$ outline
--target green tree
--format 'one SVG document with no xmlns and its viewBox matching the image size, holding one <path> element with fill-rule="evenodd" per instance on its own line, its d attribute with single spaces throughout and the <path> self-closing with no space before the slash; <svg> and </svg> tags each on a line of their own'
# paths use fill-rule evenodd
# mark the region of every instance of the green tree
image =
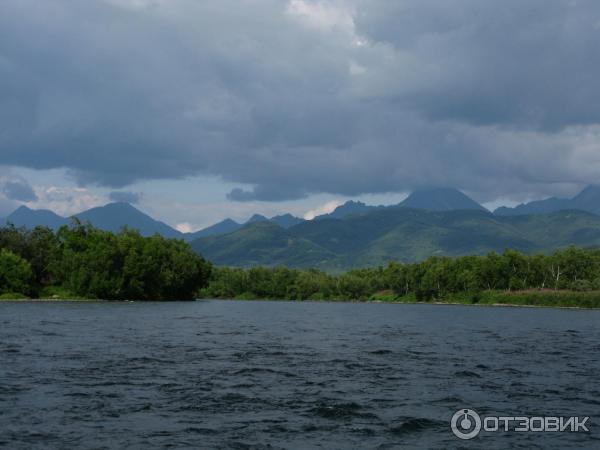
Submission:
<svg viewBox="0 0 600 450">
<path fill-rule="evenodd" d="M 28 295 L 31 291 L 32 273 L 31 267 L 29 263 L 21 257 L 6 249 L 0 250 L 0 292 L 5 293 L 19 293 Z"/>
</svg>

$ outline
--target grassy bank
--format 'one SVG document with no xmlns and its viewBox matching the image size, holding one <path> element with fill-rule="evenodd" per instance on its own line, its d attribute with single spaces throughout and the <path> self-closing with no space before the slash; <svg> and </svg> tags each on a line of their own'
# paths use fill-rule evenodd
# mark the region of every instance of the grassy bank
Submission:
<svg viewBox="0 0 600 450">
<path fill-rule="evenodd" d="M 487 291 L 471 294 L 467 293 L 455 294 L 440 298 L 435 298 L 428 302 L 417 301 L 415 295 L 397 296 L 388 291 L 375 294 L 368 299 L 374 301 L 404 303 L 440 303 L 474 305 L 498 305 L 552 307 L 587 308 L 600 308 L 600 291 L 590 291 L 582 292 L 562 290 L 527 290 L 523 291 Z"/>
<path fill-rule="evenodd" d="M 427 301 L 420 300 L 413 294 L 399 296 L 389 289 L 375 293 L 368 298 L 352 299 L 341 297 L 330 297 L 326 298 L 318 294 L 302 300 L 279 298 L 263 298 L 247 293 L 234 297 L 233 300 L 260 300 L 328 302 L 394 303 L 417 304 L 450 304 L 473 305 L 502 306 L 544 307 L 579 308 L 586 308 L 591 309 L 600 308 L 600 291 L 590 291 L 582 292 L 562 290 L 491 291 L 486 291 L 479 293 L 463 293 L 449 295 L 443 298 L 433 298 Z M 96 301 L 101 301 L 101 299 L 79 297 L 65 289 L 46 289 L 39 298 L 31 298 L 19 293 L 5 293 L 0 296 L 0 301 L 17 301 L 21 300 L 42 302 L 47 301 L 71 301 L 75 302 Z"/>
</svg>

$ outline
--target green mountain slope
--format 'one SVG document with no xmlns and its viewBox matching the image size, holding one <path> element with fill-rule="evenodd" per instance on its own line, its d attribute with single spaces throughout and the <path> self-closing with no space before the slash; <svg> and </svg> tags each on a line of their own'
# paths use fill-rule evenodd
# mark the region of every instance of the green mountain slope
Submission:
<svg viewBox="0 0 600 450">
<path fill-rule="evenodd" d="M 205 228 L 199 231 L 191 233 L 187 233 L 185 236 L 185 241 L 192 241 L 199 238 L 230 233 L 239 229 L 243 226 L 242 225 L 228 218 L 211 226 Z"/>
<path fill-rule="evenodd" d="M 520 231 L 525 238 L 535 243 L 540 250 L 553 249 L 573 245 L 588 247 L 600 246 L 600 216 L 591 213 L 578 210 L 565 210 L 542 215 L 514 216 L 504 218 L 503 222 L 509 223 Z"/>
<path fill-rule="evenodd" d="M 344 219 L 327 219 L 303 222 L 286 230 L 268 222 L 254 223 L 227 235 L 200 239 L 192 243 L 195 249 L 218 265 L 248 266 L 261 265 L 286 265 L 292 267 L 318 267 L 330 270 L 336 270 L 384 264 L 391 260 L 408 262 L 419 261 L 433 255 L 456 256 L 470 254 L 484 254 L 492 251 L 501 252 L 510 247 L 527 252 L 544 252 L 574 244 L 586 247 L 600 246 L 600 217 L 581 211 L 564 211 L 543 215 L 513 216 L 497 216 L 483 211 L 469 210 L 436 212 L 398 207 L 378 210 L 365 215 L 351 216 Z"/>
<path fill-rule="evenodd" d="M 288 231 L 277 225 L 270 222 L 253 222 L 236 231 L 225 235 L 213 236 L 197 239 L 191 243 L 192 247 L 214 263 L 218 265 L 226 265 L 244 267 L 249 267 L 259 265 L 267 266 L 286 265 L 292 267 L 299 267 L 320 266 L 336 257 L 335 253 L 330 252 L 314 243 L 300 237 L 292 235 Z"/>
</svg>

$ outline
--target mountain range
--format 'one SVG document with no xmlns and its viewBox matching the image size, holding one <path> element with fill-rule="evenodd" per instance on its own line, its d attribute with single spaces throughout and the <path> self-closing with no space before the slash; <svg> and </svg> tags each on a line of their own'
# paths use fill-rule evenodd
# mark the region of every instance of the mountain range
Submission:
<svg viewBox="0 0 600 450">
<path fill-rule="evenodd" d="M 484 207 L 460 191 L 455 189 L 445 188 L 428 188 L 416 190 L 412 193 L 404 200 L 398 204 L 391 207 L 401 207 L 434 211 L 463 210 L 474 210 L 487 211 Z M 333 219 L 342 219 L 351 216 L 367 214 L 390 207 L 367 205 L 361 202 L 351 200 L 339 206 L 331 213 L 322 215 L 315 217 L 315 220 Z"/>
<path fill-rule="evenodd" d="M 115 232 L 126 226 L 137 229 L 144 235 L 148 236 L 157 233 L 170 238 L 174 237 L 192 241 L 199 238 L 230 233 L 240 229 L 245 225 L 258 222 L 270 222 L 286 229 L 302 223 L 304 219 L 288 214 L 279 215 L 269 218 L 256 213 L 243 223 L 239 223 L 229 218 L 196 232 L 188 233 L 182 233 L 166 224 L 156 220 L 127 203 L 121 202 L 116 202 L 84 211 L 73 216 L 84 222 L 89 222 L 99 228 Z M 397 206 L 441 211 L 446 210 L 466 209 L 485 210 L 483 207 L 459 191 L 452 189 L 435 188 L 416 191 Z M 30 228 L 40 225 L 55 229 L 71 223 L 71 218 L 62 217 L 49 210 L 34 210 L 22 205 L 5 219 L 0 219 L 0 223 L 9 223 Z M 356 201 L 348 201 L 330 213 L 318 216 L 316 220 L 333 219 L 340 219 L 351 216 L 365 214 L 387 208 L 383 206 L 372 206 Z"/>
<path fill-rule="evenodd" d="M 156 220 L 127 203 L 117 202 L 87 210 L 68 218 L 62 217 L 49 210 L 34 210 L 22 205 L 1 222 L 10 223 L 18 227 L 34 228 L 36 226 L 45 226 L 55 230 L 64 225 L 69 225 L 75 217 L 82 222 L 89 222 L 97 227 L 108 231 L 117 232 L 125 226 L 139 230 L 142 235 L 148 236 L 157 233 L 169 238 L 182 237 L 182 233 L 162 222 Z"/>
<path fill-rule="evenodd" d="M 600 188 L 591 185 L 572 199 L 553 198 L 520 205 L 514 208 L 500 208 L 491 213 L 460 191 L 441 188 L 418 190 L 396 206 L 373 206 L 350 200 L 329 213 L 309 221 L 287 214 L 269 218 L 256 214 L 242 224 L 229 218 L 195 233 L 182 233 L 166 224 L 156 220 L 127 203 L 112 203 L 76 214 L 79 220 L 110 231 L 118 231 L 124 226 L 137 229 L 144 235 L 160 234 L 166 237 L 184 239 L 215 264 L 248 267 L 258 265 L 284 265 L 292 267 L 317 267 L 334 271 L 355 267 L 383 264 L 390 260 L 417 261 L 432 255 L 449 255 L 480 254 L 512 247 L 526 252 L 549 251 L 572 244 L 591 247 L 600 246 Z M 42 224 L 54 229 L 71 222 L 71 218 L 64 218 L 48 210 L 34 210 L 22 205 L 4 220 L 17 226 L 34 227 Z"/>
<path fill-rule="evenodd" d="M 125 226 L 139 230 L 142 235 L 149 236 L 157 233 L 168 238 L 178 238 L 190 241 L 198 238 L 229 233 L 240 229 L 246 224 L 261 222 L 270 222 L 284 228 L 288 228 L 304 221 L 289 214 L 275 216 L 269 219 L 261 215 L 255 214 L 243 224 L 227 219 L 199 231 L 191 233 L 183 233 L 160 221 L 156 220 L 137 209 L 129 203 L 115 202 L 99 207 L 92 208 L 68 218 L 63 217 L 49 210 L 35 210 L 23 205 L 18 208 L 5 219 L 0 219 L 0 224 L 10 223 L 18 227 L 33 228 L 37 226 L 45 226 L 55 230 L 64 225 L 69 225 L 75 217 L 83 223 L 88 222 L 101 229 L 113 232 L 117 232 Z"/>
<path fill-rule="evenodd" d="M 572 198 L 559 198 L 553 197 L 541 200 L 521 204 L 513 208 L 503 207 L 497 208 L 493 213 L 499 215 L 514 215 L 541 214 L 565 210 L 580 210 L 589 212 L 595 214 L 600 214 L 600 186 L 589 186 Z"/>
<path fill-rule="evenodd" d="M 492 251 L 501 252 L 510 247 L 526 252 L 547 252 L 570 245 L 589 247 L 600 246 L 600 216 L 582 211 L 562 211 L 546 214 L 532 215 L 498 216 L 485 211 L 461 210 L 438 212 L 398 207 L 384 209 L 363 215 L 356 215 L 341 219 L 330 219 L 307 221 L 286 230 L 272 223 L 260 222 L 249 224 L 232 233 L 192 240 L 193 248 L 218 265 L 226 265 L 248 267 L 259 265 L 284 265 L 292 267 L 316 267 L 333 271 L 384 264 L 392 260 L 408 262 L 419 261 L 433 255 L 457 256 L 471 254 L 485 254 Z"/>
</svg>

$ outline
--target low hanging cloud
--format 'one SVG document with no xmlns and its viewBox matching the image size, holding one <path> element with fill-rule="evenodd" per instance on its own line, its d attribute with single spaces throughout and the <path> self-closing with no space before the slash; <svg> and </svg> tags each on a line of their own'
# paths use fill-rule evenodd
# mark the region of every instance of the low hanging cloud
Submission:
<svg viewBox="0 0 600 450">
<path fill-rule="evenodd" d="M 8 199 L 17 201 L 22 202 L 31 202 L 36 201 L 38 197 L 31 186 L 23 180 L 19 180 L 15 181 L 6 181 L 2 187 L 2 191 Z"/>
<path fill-rule="evenodd" d="M 106 203 L 106 197 L 102 195 L 98 195 L 86 188 L 79 187 L 65 186 L 40 185 L 35 187 L 37 200 L 29 203 L 33 209 L 48 209 L 64 217 L 70 216 L 94 207 L 100 206 Z"/>
<path fill-rule="evenodd" d="M 109 199 L 113 202 L 121 202 L 133 204 L 138 204 L 142 198 L 142 194 L 134 192 L 122 191 L 114 191 L 109 193 Z"/>
<path fill-rule="evenodd" d="M 306 220 L 312 220 L 316 217 L 322 215 L 331 213 L 339 206 L 343 204 L 343 201 L 333 200 L 323 204 L 312 210 L 306 212 L 303 217 Z"/>
<path fill-rule="evenodd" d="M 251 190 L 246 190 L 239 188 L 232 189 L 227 195 L 228 200 L 243 202 L 247 202 L 259 200 L 266 201 L 275 201 L 294 200 L 304 198 L 308 195 L 303 188 L 297 188 L 294 186 L 288 186 L 283 181 L 279 183 L 265 184 L 259 185 Z"/>
<path fill-rule="evenodd" d="M 322 192 L 343 195 L 406 191 L 423 185 L 454 186 L 473 193 L 482 201 L 525 194 L 556 194 L 566 187 L 597 182 L 600 165 L 600 84 L 595 80 L 600 70 L 600 3 L 596 1 L 510 0 L 494 3 L 471 0 L 408 0 L 394 3 L 384 0 L 258 0 L 254 2 L 174 0 L 45 0 L 4 0 L 0 5 L 0 164 L 41 169 L 67 167 L 82 185 L 97 184 L 118 189 L 143 179 L 173 179 L 205 173 L 253 188 L 232 190 L 228 198 L 235 201 L 280 201 Z"/>
</svg>

